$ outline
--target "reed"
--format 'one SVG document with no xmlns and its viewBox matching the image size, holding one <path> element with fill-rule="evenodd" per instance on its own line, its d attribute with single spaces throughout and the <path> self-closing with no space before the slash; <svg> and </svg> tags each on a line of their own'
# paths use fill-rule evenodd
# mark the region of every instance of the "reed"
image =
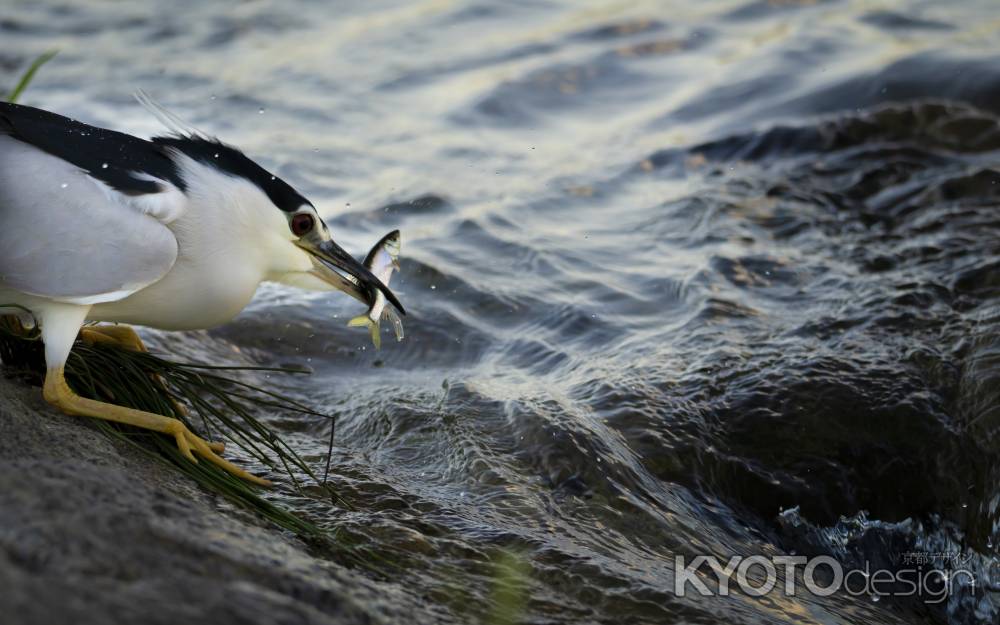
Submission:
<svg viewBox="0 0 1000 625">
<path fill-rule="evenodd" d="M 294 375 L 304 373 L 300 370 L 257 367 L 222 367 L 172 361 L 150 353 L 132 351 L 112 344 L 88 344 L 77 340 L 66 366 L 66 381 L 81 396 L 179 419 L 204 439 L 227 440 L 227 446 L 235 445 L 261 463 L 288 476 L 293 487 L 302 491 L 302 475 L 320 485 L 336 503 L 344 505 L 329 486 L 276 432 L 254 415 L 261 411 L 286 411 L 322 418 L 330 418 L 285 395 L 222 374 L 250 369 Z M 141 450 L 152 458 L 167 463 L 192 479 L 205 489 L 256 512 L 277 525 L 303 536 L 319 536 L 324 533 L 313 524 L 261 497 L 258 488 L 207 462 L 192 463 L 181 455 L 170 436 L 98 419 L 91 419 L 98 429 Z M 45 372 L 43 347 L 37 327 L 24 327 L 16 315 L 0 316 L 0 359 L 16 375 L 28 382 L 40 386 Z M 180 404 L 190 407 L 190 413 L 177 409 Z"/>
<path fill-rule="evenodd" d="M 59 51 L 53 50 L 44 53 L 35 59 L 23 74 L 15 87 L 6 97 L 7 101 L 13 103 L 17 101 L 20 96 L 30 83 L 39 69 L 53 58 L 54 58 Z"/>
</svg>

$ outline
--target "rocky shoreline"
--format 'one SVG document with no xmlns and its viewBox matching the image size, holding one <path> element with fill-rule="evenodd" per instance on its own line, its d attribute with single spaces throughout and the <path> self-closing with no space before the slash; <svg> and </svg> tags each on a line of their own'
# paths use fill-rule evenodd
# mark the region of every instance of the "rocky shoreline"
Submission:
<svg viewBox="0 0 1000 625">
<path fill-rule="evenodd" d="M 100 433 L 83 420 L 62 415 L 46 406 L 38 390 L 0 376 L 0 588 L 0 614 L 7 625 L 96 624 L 128 623 L 299 624 L 412 622 L 412 609 L 400 607 L 409 602 L 391 595 L 402 591 L 396 587 L 361 577 L 344 567 L 312 557 L 298 540 L 198 489 L 183 476 Z"/>
</svg>

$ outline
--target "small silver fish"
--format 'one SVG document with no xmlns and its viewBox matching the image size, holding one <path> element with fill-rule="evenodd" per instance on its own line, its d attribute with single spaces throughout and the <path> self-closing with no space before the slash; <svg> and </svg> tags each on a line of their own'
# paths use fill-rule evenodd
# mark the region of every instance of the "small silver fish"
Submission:
<svg viewBox="0 0 1000 625">
<path fill-rule="evenodd" d="M 400 231 L 394 230 L 383 237 L 370 251 L 364 261 L 364 266 L 388 287 L 392 271 L 400 268 L 398 259 L 401 246 Z M 348 327 L 368 327 L 375 349 L 380 349 L 380 321 L 387 318 L 392 324 L 397 341 L 402 341 L 404 337 L 402 321 L 394 309 L 388 306 L 386 298 L 381 291 L 376 290 L 374 300 L 366 313 L 353 318 L 348 323 Z"/>
</svg>

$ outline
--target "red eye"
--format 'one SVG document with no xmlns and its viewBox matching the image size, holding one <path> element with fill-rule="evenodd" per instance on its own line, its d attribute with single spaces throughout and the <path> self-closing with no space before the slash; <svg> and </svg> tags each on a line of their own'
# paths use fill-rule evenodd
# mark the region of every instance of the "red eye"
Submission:
<svg viewBox="0 0 1000 625">
<path fill-rule="evenodd" d="M 301 213 L 294 216 L 291 221 L 291 231 L 297 236 L 302 236 L 308 233 L 314 228 L 315 222 L 312 215 L 305 213 Z"/>
</svg>

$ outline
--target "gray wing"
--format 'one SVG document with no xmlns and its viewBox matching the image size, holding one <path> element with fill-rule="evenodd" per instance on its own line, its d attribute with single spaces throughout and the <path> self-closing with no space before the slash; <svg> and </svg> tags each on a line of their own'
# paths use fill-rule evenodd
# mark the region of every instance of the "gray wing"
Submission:
<svg viewBox="0 0 1000 625">
<path fill-rule="evenodd" d="M 180 214 L 186 204 L 180 191 L 168 183 L 161 184 L 162 192 L 131 196 L 117 191 L 70 163 L 11 137 L 0 134 L 0 291 L 5 288 L 69 303 L 92 304 L 119 300 L 159 280 L 169 271 L 177 258 L 177 240 L 166 224 Z"/>
</svg>

